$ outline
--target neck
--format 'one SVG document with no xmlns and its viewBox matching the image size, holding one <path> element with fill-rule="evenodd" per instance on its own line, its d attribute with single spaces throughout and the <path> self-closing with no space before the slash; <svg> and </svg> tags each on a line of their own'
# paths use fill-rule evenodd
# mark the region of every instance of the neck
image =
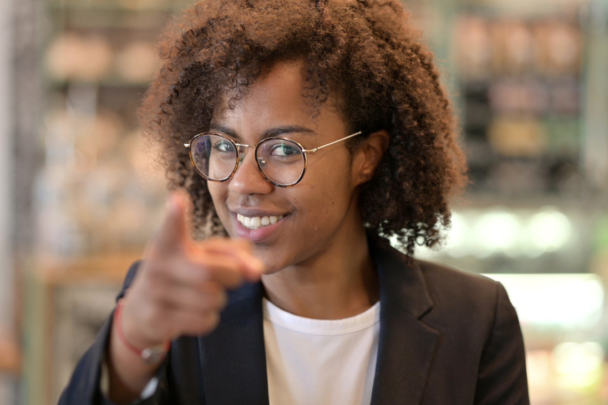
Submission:
<svg viewBox="0 0 608 405">
<path fill-rule="evenodd" d="M 302 263 L 288 267 L 274 274 L 266 275 L 262 277 L 266 298 L 283 310 L 299 316 L 317 319 L 341 319 L 357 315 L 370 308 L 379 298 L 379 286 L 370 255 L 365 232 L 361 221 L 348 221 L 332 240 L 331 245 L 320 254 Z"/>
</svg>

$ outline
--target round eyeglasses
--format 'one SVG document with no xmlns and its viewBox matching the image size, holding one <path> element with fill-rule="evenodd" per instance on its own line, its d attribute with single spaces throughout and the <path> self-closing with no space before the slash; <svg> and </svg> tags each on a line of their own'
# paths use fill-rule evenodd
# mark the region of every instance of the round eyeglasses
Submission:
<svg viewBox="0 0 608 405">
<path fill-rule="evenodd" d="M 264 139 L 255 146 L 255 158 L 258 168 L 267 181 L 278 187 L 290 187 L 300 182 L 304 175 L 307 165 L 307 154 L 316 152 L 321 149 L 356 136 L 363 132 L 359 131 L 333 142 L 311 149 L 305 149 L 297 142 L 290 139 L 273 137 Z M 201 133 L 193 137 L 191 142 L 183 145 L 190 149 L 190 157 L 198 173 L 207 180 L 215 182 L 221 182 L 229 180 L 234 174 L 245 158 L 247 148 L 251 148 L 254 146 L 237 143 L 223 135 L 218 133 Z"/>
</svg>

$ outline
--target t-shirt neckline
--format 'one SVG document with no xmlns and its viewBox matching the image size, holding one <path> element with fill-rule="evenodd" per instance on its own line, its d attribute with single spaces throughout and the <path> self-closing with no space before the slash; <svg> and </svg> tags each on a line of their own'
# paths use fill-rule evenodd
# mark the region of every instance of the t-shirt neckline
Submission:
<svg viewBox="0 0 608 405">
<path fill-rule="evenodd" d="M 281 309 L 265 298 L 262 301 L 264 318 L 276 325 L 280 326 L 286 329 L 303 333 L 319 335 L 339 335 L 357 332 L 370 327 L 380 321 L 380 303 L 379 301 L 365 311 L 352 317 L 335 320 L 326 320 L 307 318 L 298 316 Z"/>
</svg>

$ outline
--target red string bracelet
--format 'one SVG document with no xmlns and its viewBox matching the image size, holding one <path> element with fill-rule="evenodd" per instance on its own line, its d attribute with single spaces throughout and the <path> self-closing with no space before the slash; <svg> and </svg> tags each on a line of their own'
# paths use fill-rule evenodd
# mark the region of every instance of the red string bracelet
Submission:
<svg viewBox="0 0 608 405">
<path fill-rule="evenodd" d="M 114 325 L 115 325 L 117 334 L 122 343 L 131 351 L 136 354 L 147 364 L 154 364 L 160 362 L 164 357 L 170 348 L 170 342 L 167 342 L 161 345 L 154 346 L 143 349 L 140 349 L 129 342 L 125 336 L 122 327 L 122 311 L 124 304 L 124 299 L 122 298 L 118 301 L 114 316 Z"/>
</svg>

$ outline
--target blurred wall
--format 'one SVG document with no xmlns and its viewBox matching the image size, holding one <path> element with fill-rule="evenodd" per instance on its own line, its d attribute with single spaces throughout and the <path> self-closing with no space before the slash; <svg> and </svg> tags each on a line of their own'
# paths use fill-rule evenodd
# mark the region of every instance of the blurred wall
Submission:
<svg viewBox="0 0 608 405">
<path fill-rule="evenodd" d="M 12 206 L 13 148 L 13 120 L 12 96 L 15 90 L 11 86 L 13 54 L 12 25 L 12 4 L 13 0 L 0 0 L 0 339 L 13 338 L 15 333 L 14 322 L 14 269 L 12 257 L 12 235 L 13 225 L 11 219 Z M 12 384 L 9 378 L 0 374 L 0 404 L 11 403 Z"/>
<path fill-rule="evenodd" d="M 8 333 L 12 333 L 13 311 L 12 299 L 13 285 L 12 251 L 11 246 L 12 225 L 10 212 L 12 211 L 12 158 L 13 154 L 12 131 L 12 115 L 11 96 L 15 90 L 11 88 L 12 58 L 12 31 L 11 6 L 12 0 L 0 0 L 0 282 L 0 333 L 9 328 Z"/>
<path fill-rule="evenodd" d="M 10 98 L 13 92 L 10 81 L 12 70 L 11 59 L 12 41 L 11 30 L 12 26 L 11 13 L 11 0 L 0 0 L 0 274 L 2 274 L 2 280 L 0 296 L 2 300 L 0 304 L 0 324 L 4 325 L 9 324 L 10 316 L 9 300 L 12 292 L 5 281 L 11 281 L 6 278 L 11 276 L 10 251 L 11 230 L 12 225 L 10 220 L 11 204 L 12 150 L 11 136 L 12 132 L 12 111 Z"/>
</svg>

